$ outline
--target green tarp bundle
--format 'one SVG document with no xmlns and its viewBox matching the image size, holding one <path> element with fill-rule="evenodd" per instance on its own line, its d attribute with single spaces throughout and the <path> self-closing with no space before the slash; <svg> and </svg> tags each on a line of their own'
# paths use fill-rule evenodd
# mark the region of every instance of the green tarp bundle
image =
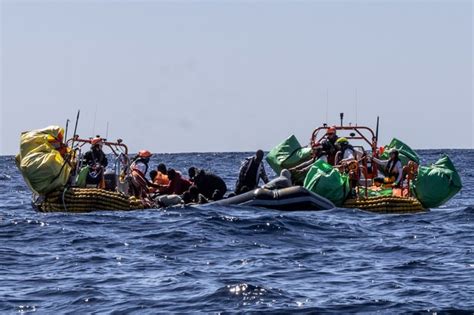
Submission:
<svg viewBox="0 0 474 315">
<path fill-rule="evenodd" d="M 416 152 L 403 142 L 398 139 L 394 138 L 393 138 L 389 145 L 385 146 L 385 150 L 384 153 L 379 157 L 384 160 L 388 160 L 389 158 L 389 151 L 392 149 L 397 149 L 399 152 L 399 157 L 403 165 L 406 165 L 410 160 L 416 162 L 418 165 L 420 161 L 419 157 Z"/>
<path fill-rule="evenodd" d="M 367 193 L 368 197 L 377 197 L 384 196 L 384 197 L 393 195 L 393 189 L 391 188 L 385 188 L 378 190 L 373 190 L 369 188 Z M 360 187 L 359 190 L 359 195 L 361 196 L 365 196 L 365 189 L 364 187 Z"/>
<path fill-rule="evenodd" d="M 292 135 L 281 143 L 272 149 L 267 155 L 266 160 L 272 169 L 278 174 L 280 173 L 282 169 L 288 169 L 296 166 L 310 159 L 311 157 L 311 148 L 301 146 L 296 137 Z"/>
<path fill-rule="evenodd" d="M 448 156 L 445 155 L 434 164 L 428 167 L 424 166 L 419 166 L 418 174 L 413 184 L 413 189 L 417 198 L 425 208 L 433 208 L 442 205 L 455 195 L 462 187 L 461 179 L 452 162 Z"/>
<path fill-rule="evenodd" d="M 305 188 L 330 200 L 337 206 L 341 206 L 346 199 L 350 191 L 349 180 L 347 175 L 341 174 L 338 170 L 334 169 L 331 165 L 321 160 L 317 160 L 313 165 L 307 174 L 303 184 Z"/>
</svg>

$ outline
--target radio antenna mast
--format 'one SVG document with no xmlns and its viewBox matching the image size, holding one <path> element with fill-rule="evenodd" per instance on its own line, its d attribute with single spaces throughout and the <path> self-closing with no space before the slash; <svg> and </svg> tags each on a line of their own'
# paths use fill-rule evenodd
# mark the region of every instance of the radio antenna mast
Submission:
<svg viewBox="0 0 474 315">
<path fill-rule="evenodd" d="M 96 119 L 97 116 L 98 106 L 96 105 L 94 116 L 93 122 L 92 137 L 95 133 Z"/>
<path fill-rule="evenodd" d="M 328 119 L 328 115 L 329 101 L 329 91 L 327 87 L 326 92 L 326 121 L 327 125 L 329 123 Z"/>
<path fill-rule="evenodd" d="M 358 124 L 358 90 L 356 87 L 355 92 L 355 123 L 357 127 Z"/>
</svg>

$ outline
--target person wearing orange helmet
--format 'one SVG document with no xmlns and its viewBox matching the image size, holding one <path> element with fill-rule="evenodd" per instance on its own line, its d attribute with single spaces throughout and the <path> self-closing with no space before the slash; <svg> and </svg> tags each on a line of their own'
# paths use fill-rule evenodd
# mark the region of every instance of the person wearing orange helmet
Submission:
<svg viewBox="0 0 474 315">
<path fill-rule="evenodd" d="M 103 145 L 103 141 L 100 137 L 96 137 L 90 141 L 91 147 L 89 151 L 85 153 L 83 159 L 83 163 L 89 167 L 89 171 L 88 175 L 86 179 L 86 184 L 91 185 L 100 185 L 103 180 L 104 171 L 108 164 L 108 161 L 106 156 L 102 149 Z"/>
<path fill-rule="evenodd" d="M 150 187 L 158 188 L 159 186 L 152 183 L 146 179 L 146 175 L 148 171 L 148 166 L 152 153 L 147 150 L 140 150 L 137 155 L 134 159 L 130 167 L 131 171 L 131 194 L 139 198 L 148 198 L 149 188 Z"/>
<path fill-rule="evenodd" d="M 332 126 L 327 129 L 326 136 L 328 147 L 326 150 L 328 162 L 329 164 L 334 165 L 335 163 L 335 157 L 338 150 L 336 143 L 339 138 L 336 131 L 337 131 L 336 126 Z"/>
</svg>

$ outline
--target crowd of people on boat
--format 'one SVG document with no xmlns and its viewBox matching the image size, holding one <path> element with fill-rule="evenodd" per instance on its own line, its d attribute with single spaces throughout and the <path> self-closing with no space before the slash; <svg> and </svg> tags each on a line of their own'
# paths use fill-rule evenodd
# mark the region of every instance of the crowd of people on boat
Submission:
<svg viewBox="0 0 474 315">
<path fill-rule="evenodd" d="M 352 162 L 358 165 L 365 152 L 358 152 L 349 142 L 347 138 L 338 136 L 336 127 L 332 126 L 327 129 L 326 134 L 323 139 L 312 147 L 312 158 L 290 169 L 293 174 L 306 174 L 314 163 L 319 159 L 339 169 L 350 166 Z M 372 156 L 366 156 L 368 163 L 374 163 L 381 167 L 384 171 L 385 177 L 380 181 L 376 180 L 373 184 L 381 184 L 388 185 L 392 187 L 401 187 L 403 176 L 403 167 L 399 156 L 399 152 L 396 148 L 389 151 L 389 160 L 382 160 Z M 295 183 L 300 185 L 303 183 Z"/>
<path fill-rule="evenodd" d="M 144 200 L 155 201 L 162 206 L 168 206 L 176 204 L 202 204 L 223 199 L 223 198 L 251 191 L 258 187 L 260 180 L 265 184 L 270 183 L 263 163 L 264 154 L 263 150 L 258 150 L 255 155 L 245 159 L 241 165 L 235 191 L 229 194 L 225 181 L 219 176 L 209 171 L 193 166 L 189 167 L 187 176 L 172 168 L 167 167 L 164 163 L 159 163 L 154 169 L 150 165 L 151 152 L 147 150 L 142 150 L 130 161 L 129 178 L 129 194 Z M 103 139 L 94 137 L 91 141 L 91 148 L 83 155 L 82 164 L 87 168 L 86 185 L 100 188 L 104 188 L 104 175 L 108 162 L 106 155 L 103 151 Z"/>
<path fill-rule="evenodd" d="M 305 175 L 317 160 L 321 160 L 335 167 L 347 166 L 353 163 L 357 163 L 361 153 L 356 150 L 349 142 L 347 138 L 337 136 L 336 127 L 329 127 L 323 139 L 312 147 L 312 158 L 288 170 L 282 170 L 280 176 L 270 181 L 265 170 L 264 161 L 264 151 L 258 150 L 254 155 L 247 158 L 241 164 L 234 192 L 227 194 L 228 189 L 224 180 L 214 173 L 192 166 L 188 170 L 187 176 L 176 170 L 161 163 L 153 168 L 150 165 L 151 152 L 147 150 L 142 150 L 131 160 L 128 178 L 129 182 L 129 194 L 143 200 L 157 203 L 161 206 L 168 206 L 178 204 L 202 204 L 251 191 L 259 187 L 260 181 L 264 183 L 263 188 L 270 189 L 278 189 L 295 185 L 304 184 L 292 179 L 292 175 Z M 98 137 L 91 140 L 91 149 L 84 154 L 82 162 L 88 169 L 86 183 L 100 188 L 104 181 L 104 173 L 108 163 L 107 158 L 103 151 L 103 139 Z M 389 160 L 382 160 L 369 156 L 370 162 L 375 163 L 384 168 L 386 176 L 381 182 L 398 188 L 402 181 L 403 169 L 398 150 L 391 150 Z M 293 176 L 297 178 L 304 178 L 304 176 Z"/>
</svg>

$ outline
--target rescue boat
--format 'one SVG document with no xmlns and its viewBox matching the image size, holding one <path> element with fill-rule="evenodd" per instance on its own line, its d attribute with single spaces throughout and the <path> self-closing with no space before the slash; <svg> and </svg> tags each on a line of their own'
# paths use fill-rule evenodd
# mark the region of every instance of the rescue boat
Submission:
<svg viewBox="0 0 474 315">
<path fill-rule="evenodd" d="M 372 128 L 366 126 L 350 125 L 343 125 L 343 114 L 341 114 L 341 122 L 339 126 L 329 126 L 325 124 L 314 129 L 310 138 L 309 145 L 302 147 L 295 136 L 291 136 L 272 149 L 267 156 L 266 160 L 277 174 L 284 168 L 291 170 L 294 182 L 315 193 L 330 200 L 338 207 L 352 208 L 381 213 L 406 213 L 426 211 L 430 208 L 438 207 L 445 203 L 457 193 L 462 187 L 461 179 L 449 157 L 444 155 L 435 163 L 430 166 L 420 166 L 420 160 L 418 154 L 402 141 L 395 138 L 386 146 L 378 147 L 379 119 L 377 119 L 377 127 L 375 133 Z M 338 137 L 344 137 L 350 142 L 354 151 L 354 159 L 347 162 L 337 163 L 334 156 L 328 156 L 327 162 L 317 159 L 314 155 L 316 150 L 323 142 L 328 140 L 328 133 L 330 129 L 336 132 Z M 394 149 L 398 151 L 403 168 L 402 182 L 394 188 L 391 184 L 379 184 L 379 180 L 385 176 L 384 171 L 374 163 L 374 159 L 388 160 L 389 152 Z M 310 167 L 303 172 L 298 170 L 298 165 L 310 161 Z"/>
<path fill-rule="evenodd" d="M 20 152 L 16 157 L 16 163 L 25 181 L 34 194 L 32 204 L 35 209 L 45 212 L 59 211 L 72 212 L 86 212 L 100 210 L 125 210 L 144 209 L 146 205 L 140 200 L 128 195 L 128 176 L 130 172 L 130 160 L 128 154 L 128 148 L 121 139 L 114 141 L 103 140 L 103 146 L 109 150 L 113 160 L 113 168 L 105 173 L 102 182 L 98 185 L 88 186 L 84 180 L 87 170 L 83 164 L 84 145 L 91 144 L 92 139 L 83 139 L 76 135 L 63 144 L 64 130 L 58 126 L 50 126 L 46 128 L 22 133 L 20 140 Z"/>
</svg>

